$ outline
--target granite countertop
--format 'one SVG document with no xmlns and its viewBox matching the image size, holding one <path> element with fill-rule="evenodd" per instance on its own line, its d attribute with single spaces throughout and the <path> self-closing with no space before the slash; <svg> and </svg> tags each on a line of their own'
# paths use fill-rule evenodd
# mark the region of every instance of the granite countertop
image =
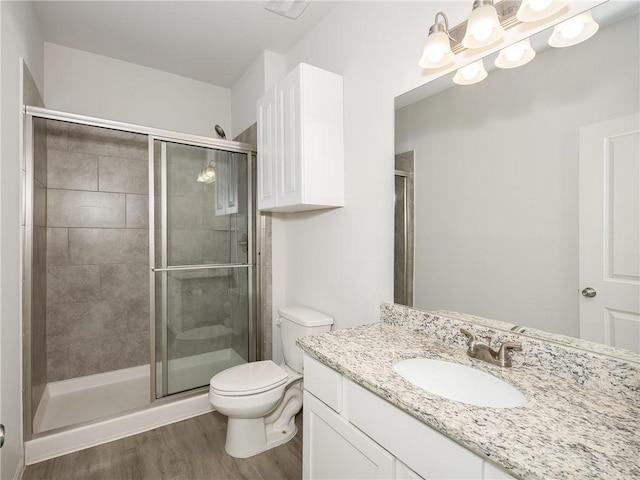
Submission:
<svg viewBox="0 0 640 480">
<path fill-rule="evenodd" d="M 580 368 L 580 374 L 591 378 L 577 380 L 542 362 L 517 362 L 528 352 L 523 339 L 523 353 L 514 357 L 514 367 L 502 368 L 467 357 L 465 348 L 457 344 L 444 343 L 426 334 L 418 334 L 412 329 L 383 322 L 298 339 L 298 344 L 305 352 L 479 455 L 504 467 L 514 476 L 528 479 L 547 478 L 621 479 L 640 478 L 640 391 L 636 369 L 627 377 L 627 385 L 619 389 L 593 378 L 598 367 L 591 360 Z M 528 401 L 524 406 L 507 409 L 497 409 L 468 405 L 432 394 L 413 385 L 394 371 L 392 365 L 400 360 L 415 357 L 439 359 L 469 365 L 503 379 L 527 395 Z"/>
</svg>

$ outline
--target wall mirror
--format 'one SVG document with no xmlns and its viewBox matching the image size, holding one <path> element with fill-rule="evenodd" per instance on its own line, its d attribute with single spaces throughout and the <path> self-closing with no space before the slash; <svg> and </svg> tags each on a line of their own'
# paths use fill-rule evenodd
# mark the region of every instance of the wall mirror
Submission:
<svg viewBox="0 0 640 480">
<path fill-rule="evenodd" d="M 403 283 L 405 299 L 396 301 L 425 310 L 450 310 L 609 345 L 640 353 L 640 157 L 638 124 L 640 72 L 640 20 L 638 1 L 604 3 L 591 11 L 600 28 L 594 37 L 569 48 L 544 48 L 551 30 L 533 36 L 531 41 L 537 53 L 532 62 L 514 69 L 492 69 L 484 82 L 458 87 L 449 74 L 396 99 L 396 200 L 402 202 L 395 236 L 399 254 L 409 265 L 396 261 L 395 284 Z M 497 55 L 493 54 L 483 59 L 488 71 Z M 413 163 L 407 166 L 407 152 L 413 152 Z M 397 177 L 410 178 L 410 188 Z M 627 299 L 620 303 L 614 301 L 620 294 Z"/>
</svg>

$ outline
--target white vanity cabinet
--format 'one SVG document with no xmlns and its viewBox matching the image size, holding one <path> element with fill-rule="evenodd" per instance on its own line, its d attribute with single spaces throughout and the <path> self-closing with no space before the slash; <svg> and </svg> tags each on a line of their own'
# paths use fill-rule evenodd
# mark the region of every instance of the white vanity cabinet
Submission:
<svg viewBox="0 0 640 480">
<path fill-rule="evenodd" d="M 386 401 L 312 358 L 305 355 L 304 371 L 305 378 L 303 457 L 303 478 L 311 480 L 353 478 L 410 480 L 449 479 L 472 479 L 481 480 L 514 479 L 503 468 L 485 460 Z"/>
<path fill-rule="evenodd" d="M 343 84 L 341 76 L 307 64 L 301 63 L 257 102 L 258 208 L 263 211 L 292 212 L 344 206 L 344 149 L 343 116 Z"/>
</svg>

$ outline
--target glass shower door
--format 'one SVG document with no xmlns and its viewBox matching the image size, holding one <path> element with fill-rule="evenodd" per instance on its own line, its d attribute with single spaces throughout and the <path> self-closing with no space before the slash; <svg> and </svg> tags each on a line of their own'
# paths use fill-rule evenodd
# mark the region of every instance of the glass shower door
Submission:
<svg viewBox="0 0 640 480">
<path fill-rule="evenodd" d="M 253 291 L 252 214 L 250 193 L 249 154 L 183 144 L 155 139 L 153 143 L 154 183 L 154 251 L 156 392 L 157 398 L 207 385 L 213 375 L 226 368 L 252 360 L 255 353 L 250 346 Z"/>
</svg>

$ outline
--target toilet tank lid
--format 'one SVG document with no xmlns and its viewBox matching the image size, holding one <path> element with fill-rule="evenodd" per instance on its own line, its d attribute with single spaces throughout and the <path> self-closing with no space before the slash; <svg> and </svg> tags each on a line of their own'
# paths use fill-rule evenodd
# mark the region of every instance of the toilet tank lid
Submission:
<svg viewBox="0 0 640 480">
<path fill-rule="evenodd" d="M 280 308 L 278 312 L 280 317 L 283 317 L 300 325 L 308 327 L 331 325 L 333 324 L 333 318 L 321 312 L 302 306 L 295 305 L 291 306 Z"/>
</svg>

